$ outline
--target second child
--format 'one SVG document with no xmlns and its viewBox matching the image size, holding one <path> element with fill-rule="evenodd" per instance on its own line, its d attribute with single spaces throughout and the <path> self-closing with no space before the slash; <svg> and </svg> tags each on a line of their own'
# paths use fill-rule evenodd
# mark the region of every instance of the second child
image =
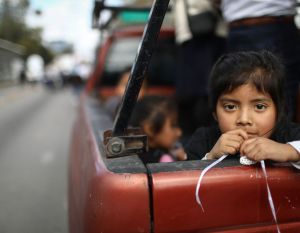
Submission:
<svg viewBox="0 0 300 233">
<path fill-rule="evenodd" d="M 170 99 L 165 97 L 152 95 L 154 96 L 146 96 L 139 100 L 136 105 L 133 113 L 131 119 L 131 125 L 134 127 L 141 127 L 145 134 L 148 136 L 149 152 L 140 154 L 138 154 L 139 157 L 144 164 L 150 163 L 167 162 L 171 162 L 175 160 L 182 160 L 186 159 L 186 155 L 182 148 L 177 149 L 174 154 L 174 145 L 179 139 L 182 133 L 181 129 L 178 125 L 178 114 L 177 105 Z"/>
</svg>

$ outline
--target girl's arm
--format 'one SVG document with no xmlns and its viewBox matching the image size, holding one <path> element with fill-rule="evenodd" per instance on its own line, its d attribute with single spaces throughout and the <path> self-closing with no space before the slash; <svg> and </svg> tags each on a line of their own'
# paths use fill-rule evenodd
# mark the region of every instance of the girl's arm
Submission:
<svg viewBox="0 0 300 233">
<path fill-rule="evenodd" d="M 241 156 L 246 155 L 248 159 L 259 162 L 262 160 L 269 159 L 280 162 L 285 162 L 287 161 L 296 162 L 300 161 L 300 153 L 298 152 L 298 148 L 300 152 L 300 141 L 296 142 L 291 142 L 287 144 L 278 143 L 267 138 L 259 137 L 260 138 L 251 139 L 244 141 L 241 147 Z"/>
</svg>

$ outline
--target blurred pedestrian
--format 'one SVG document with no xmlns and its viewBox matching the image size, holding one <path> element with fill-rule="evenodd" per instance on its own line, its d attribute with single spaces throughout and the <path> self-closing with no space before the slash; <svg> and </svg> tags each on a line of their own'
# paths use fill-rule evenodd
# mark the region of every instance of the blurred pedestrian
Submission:
<svg viewBox="0 0 300 233">
<path fill-rule="evenodd" d="M 179 106 L 179 123 L 183 129 L 184 137 L 189 137 L 197 127 L 209 125 L 211 116 L 208 104 L 208 90 L 207 85 L 209 76 L 213 66 L 219 56 L 222 54 L 225 47 L 225 37 L 227 33 L 227 29 L 225 24 L 221 17 L 219 9 L 209 1 L 203 0 L 175 0 L 174 5 L 175 33 L 178 46 L 178 59 L 176 89 Z"/>
<path fill-rule="evenodd" d="M 26 83 L 27 78 L 26 77 L 26 73 L 24 68 L 20 73 L 19 78 L 20 84 L 23 85 Z"/>
<path fill-rule="evenodd" d="M 296 98 L 300 76 L 300 43 L 298 30 L 294 22 L 294 17 L 296 14 L 296 0 L 258 0 L 254 1 L 244 0 L 222 0 L 221 7 L 224 19 L 230 26 L 229 34 L 227 40 L 227 52 L 258 50 L 267 49 L 281 55 L 285 63 L 288 79 L 285 87 L 285 91 L 288 101 L 288 105 L 293 116 L 293 120 L 295 120 Z"/>
</svg>

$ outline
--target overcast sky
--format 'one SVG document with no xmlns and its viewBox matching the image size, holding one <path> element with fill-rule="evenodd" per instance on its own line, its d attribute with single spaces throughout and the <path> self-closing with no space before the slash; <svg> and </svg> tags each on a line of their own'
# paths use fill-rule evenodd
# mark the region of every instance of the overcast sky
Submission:
<svg viewBox="0 0 300 233">
<path fill-rule="evenodd" d="M 92 11 L 94 2 L 93 0 L 30 0 L 31 8 L 27 19 L 30 26 L 41 26 L 44 28 L 43 37 L 44 41 L 48 42 L 60 40 L 63 40 L 68 42 L 74 44 L 75 52 L 79 59 L 92 61 L 94 58 L 94 50 L 99 40 L 100 35 L 98 30 L 91 28 Z M 42 11 L 42 15 L 38 16 L 34 14 L 34 10 L 38 9 Z"/>
</svg>

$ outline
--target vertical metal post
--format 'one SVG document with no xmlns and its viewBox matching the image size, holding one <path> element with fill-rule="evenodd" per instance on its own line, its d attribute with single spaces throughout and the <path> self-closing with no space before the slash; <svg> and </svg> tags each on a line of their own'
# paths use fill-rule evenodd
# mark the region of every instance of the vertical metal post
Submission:
<svg viewBox="0 0 300 233">
<path fill-rule="evenodd" d="M 136 101 L 145 76 L 150 59 L 156 43 L 165 14 L 167 10 L 168 6 L 170 0 L 155 0 L 152 6 L 147 24 L 146 25 L 137 53 L 135 61 L 132 68 L 129 80 L 126 87 L 125 92 L 121 101 L 114 123 L 111 137 L 120 136 L 124 135 L 126 130 L 132 113 L 135 106 Z"/>
</svg>

